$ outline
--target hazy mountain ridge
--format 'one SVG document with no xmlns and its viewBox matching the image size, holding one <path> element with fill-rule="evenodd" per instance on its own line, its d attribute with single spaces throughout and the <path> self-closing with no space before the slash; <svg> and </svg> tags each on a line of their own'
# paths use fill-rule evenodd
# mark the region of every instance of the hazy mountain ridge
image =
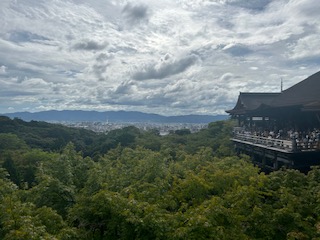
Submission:
<svg viewBox="0 0 320 240">
<path fill-rule="evenodd" d="M 65 110 L 61 111 L 53 110 L 48 111 L 44 111 L 32 113 L 28 112 L 24 112 L 6 113 L 1 115 L 7 116 L 11 118 L 19 118 L 26 121 L 32 121 L 30 120 L 41 121 L 68 121 L 77 122 L 84 121 L 115 122 L 144 122 L 167 123 L 207 123 L 226 119 L 229 117 L 226 115 L 191 115 L 169 116 L 162 116 L 164 115 L 146 113 L 135 111 L 108 111 L 102 112 L 94 111 L 72 110 Z"/>
</svg>

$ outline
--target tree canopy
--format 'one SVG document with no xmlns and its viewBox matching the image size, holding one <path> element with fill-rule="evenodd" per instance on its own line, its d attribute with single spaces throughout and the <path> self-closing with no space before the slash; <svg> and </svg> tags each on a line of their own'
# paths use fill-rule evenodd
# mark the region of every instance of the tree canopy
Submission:
<svg viewBox="0 0 320 240">
<path fill-rule="evenodd" d="M 20 120 L 7 120 L 6 128 L 0 127 L 0 239 L 175 239 L 320 239 L 320 167 L 315 167 L 306 174 L 291 169 L 278 171 L 266 174 L 252 164 L 247 156 L 236 156 L 229 139 L 233 123 L 229 121 L 210 123 L 208 128 L 196 133 L 190 133 L 186 131 L 173 132 L 167 136 L 161 136 L 155 131 L 142 131 L 134 127 L 129 127 L 111 132 L 106 135 L 84 132 L 77 129 L 64 129 L 54 133 L 60 126 L 34 122 L 26 123 Z M 43 138 L 49 145 L 37 144 L 29 139 L 32 131 L 31 138 Z M 64 139 L 61 143 L 57 140 L 61 135 Z M 16 128 L 25 129 L 19 133 Z"/>
</svg>

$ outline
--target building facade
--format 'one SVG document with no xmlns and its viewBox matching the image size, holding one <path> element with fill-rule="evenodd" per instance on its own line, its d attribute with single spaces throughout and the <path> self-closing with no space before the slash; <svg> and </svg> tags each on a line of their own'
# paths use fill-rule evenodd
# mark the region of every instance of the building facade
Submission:
<svg viewBox="0 0 320 240">
<path fill-rule="evenodd" d="M 276 93 L 240 93 L 238 100 L 234 108 L 225 112 L 230 114 L 232 118 L 237 119 L 239 125 L 234 130 L 232 141 L 235 143 L 235 147 L 238 152 L 250 155 L 254 163 L 265 169 L 276 170 L 282 167 L 299 169 L 303 171 L 309 169 L 313 165 L 320 165 L 320 71 L 295 85 L 282 92 Z"/>
</svg>

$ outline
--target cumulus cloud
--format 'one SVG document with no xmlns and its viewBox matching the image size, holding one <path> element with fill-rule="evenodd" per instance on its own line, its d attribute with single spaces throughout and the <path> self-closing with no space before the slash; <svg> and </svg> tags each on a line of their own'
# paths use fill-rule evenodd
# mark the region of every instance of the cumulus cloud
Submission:
<svg viewBox="0 0 320 240">
<path fill-rule="evenodd" d="M 77 0 L 61 1 L 30 0 L 11 2 L 13 1 L 0 1 L 0 60 L 0 112 L 7 111 L 9 106 L 19 111 L 27 108 L 33 111 L 43 109 L 60 109 L 137 110 L 167 114 L 206 113 L 222 113 L 226 109 L 232 108 L 240 91 L 279 91 L 279 79 L 283 78 L 286 88 L 319 70 L 320 52 L 318 52 L 320 28 L 320 5 L 311 0 L 226 0 L 132 1 Z"/>
<path fill-rule="evenodd" d="M 116 89 L 114 92 L 116 94 L 122 94 L 120 95 L 127 94 L 132 94 L 136 93 L 136 87 L 134 82 L 132 81 L 125 81 L 127 82 L 122 82 Z"/>
<path fill-rule="evenodd" d="M 143 4 L 140 4 L 134 5 L 130 3 L 129 3 L 123 8 L 122 13 L 128 22 L 132 24 L 138 23 L 142 21 L 147 21 L 149 16 L 149 10 L 147 6 Z"/>
<path fill-rule="evenodd" d="M 133 79 L 138 80 L 157 79 L 161 79 L 174 75 L 184 72 L 186 69 L 195 64 L 198 58 L 196 55 L 191 55 L 177 60 L 169 61 L 168 60 L 170 59 L 169 55 L 166 55 L 159 64 L 154 64 L 146 66 L 142 71 L 138 71 L 133 74 Z"/>
<path fill-rule="evenodd" d="M 105 74 L 107 70 L 108 64 L 104 63 L 97 63 L 92 66 L 92 71 L 97 78 L 101 81 L 102 80 L 104 80 L 104 74 Z"/>
<path fill-rule="evenodd" d="M 50 85 L 49 85 L 42 79 L 29 79 L 7 78 L 2 80 L 0 79 L 0 86 L 1 84 L 0 93 L 0 104 L 3 109 L 1 111 L 5 111 L 8 107 L 19 106 L 18 110 L 22 111 L 21 106 L 25 107 L 36 102 L 37 105 L 40 101 L 36 101 L 44 94 L 51 97 L 53 93 Z M 10 98 L 10 101 L 6 100 Z"/>
<path fill-rule="evenodd" d="M 103 62 L 113 57 L 105 53 L 102 53 L 100 54 L 96 57 L 97 62 Z"/>
</svg>

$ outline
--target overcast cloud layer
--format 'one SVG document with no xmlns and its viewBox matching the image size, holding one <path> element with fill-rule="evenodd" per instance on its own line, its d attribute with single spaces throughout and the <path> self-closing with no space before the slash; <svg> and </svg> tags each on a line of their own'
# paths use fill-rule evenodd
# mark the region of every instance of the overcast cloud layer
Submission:
<svg viewBox="0 0 320 240">
<path fill-rule="evenodd" d="M 195 114 L 219 114 L 233 107 L 240 92 L 280 91 L 280 78 L 287 88 L 320 70 L 320 5 L 318 0 L 158 0 L 138 1 L 116 0 L 0 0 L 0 112 L 32 111 L 74 109 L 106 111 L 104 110 L 133 110 L 166 115 Z"/>
</svg>

